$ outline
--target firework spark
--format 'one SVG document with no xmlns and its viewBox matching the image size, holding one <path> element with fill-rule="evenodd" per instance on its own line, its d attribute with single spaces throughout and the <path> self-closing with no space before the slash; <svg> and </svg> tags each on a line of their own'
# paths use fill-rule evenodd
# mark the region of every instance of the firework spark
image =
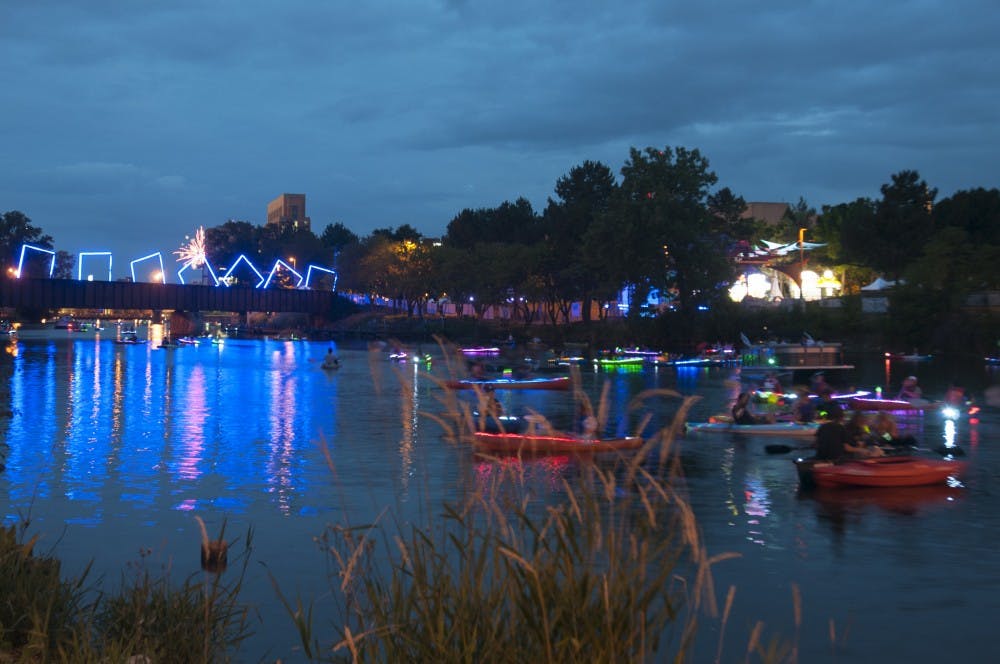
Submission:
<svg viewBox="0 0 1000 664">
<path fill-rule="evenodd" d="M 205 235 L 203 227 L 199 227 L 195 234 L 194 238 L 190 238 L 189 241 L 178 250 L 173 252 L 179 256 L 177 260 L 184 263 L 184 268 L 188 268 L 195 269 L 202 265 L 207 263 L 205 248 Z"/>
</svg>

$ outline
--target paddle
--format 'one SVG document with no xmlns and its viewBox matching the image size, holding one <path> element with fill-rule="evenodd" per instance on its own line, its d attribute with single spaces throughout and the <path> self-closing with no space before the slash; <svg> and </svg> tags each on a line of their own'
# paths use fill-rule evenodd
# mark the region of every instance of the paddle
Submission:
<svg viewBox="0 0 1000 664">
<path fill-rule="evenodd" d="M 810 445 L 798 446 L 793 446 L 785 444 L 769 444 L 765 446 L 765 452 L 768 454 L 786 454 L 794 451 L 809 450 L 814 450 L 815 446 Z"/>
</svg>

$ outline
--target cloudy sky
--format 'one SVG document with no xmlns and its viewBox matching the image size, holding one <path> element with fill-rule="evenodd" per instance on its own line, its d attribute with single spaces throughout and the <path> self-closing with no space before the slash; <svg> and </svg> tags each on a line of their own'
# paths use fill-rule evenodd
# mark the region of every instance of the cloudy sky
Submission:
<svg viewBox="0 0 1000 664">
<path fill-rule="evenodd" d="M 113 250 L 118 265 L 156 250 L 168 257 L 196 229 L 239 219 L 263 225 L 267 202 L 282 192 L 305 193 L 315 232 L 337 221 L 359 234 L 408 223 L 426 235 L 438 235 L 463 208 L 492 207 L 524 195 L 540 212 L 559 177 L 587 159 L 602 161 L 618 173 L 632 147 L 682 146 L 701 150 L 724 185 L 751 201 L 806 201 L 815 207 L 873 196 L 895 171 L 915 168 L 943 197 L 963 188 L 1000 186 L 1000 17 L 995 0 L 677 0 L 602 2 L 587 0 L 34 0 L 0 4 L 0 211 L 21 210 L 68 252 Z"/>
</svg>

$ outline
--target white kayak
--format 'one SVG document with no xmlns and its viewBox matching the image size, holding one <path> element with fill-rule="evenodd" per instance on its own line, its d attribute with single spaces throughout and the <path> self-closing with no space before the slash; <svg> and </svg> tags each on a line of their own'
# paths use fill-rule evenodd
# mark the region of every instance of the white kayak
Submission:
<svg viewBox="0 0 1000 664">
<path fill-rule="evenodd" d="M 729 422 L 688 422 L 685 429 L 689 433 L 711 433 L 736 434 L 762 436 L 780 436 L 806 438 L 813 438 L 820 424 L 814 423 L 781 422 L 754 424 L 736 424 Z"/>
</svg>

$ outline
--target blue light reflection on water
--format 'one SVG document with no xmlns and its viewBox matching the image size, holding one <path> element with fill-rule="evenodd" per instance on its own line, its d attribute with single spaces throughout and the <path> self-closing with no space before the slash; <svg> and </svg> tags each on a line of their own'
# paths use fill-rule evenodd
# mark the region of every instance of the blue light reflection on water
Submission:
<svg viewBox="0 0 1000 664">
<path fill-rule="evenodd" d="M 6 524 L 30 512 L 33 526 L 73 571 L 94 559 L 97 569 L 113 578 L 146 547 L 183 575 L 197 570 L 198 533 L 191 514 L 199 513 L 216 533 L 225 520 L 227 538 L 238 539 L 251 526 L 255 532 L 254 560 L 265 562 L 288 594 L 321 595 L 326 566 L 313 541 L 327 522 L 371 523 L 388 508 L 400 524 L 440 512 L 440 504 L 496 479 L 498 466 L 443 443 L 438 425 L 420 414 L 440 411 L 440 392 L 432 378 L 442 367 L 372 361 L 364 350 L 338 349 L 344 366 L 332 374 L 318 368 L 329 344 L 234 340 L 225 345 L 163 350 L 82 338 L 19 341 L 0 361 L 0 393 L 9 389 L 13 417 L 0 420 L 7 444 L 7 470 L 0 474 Z M 792 634 L 790 585 L 800 585 L 805 609 L 801 643 L 802 662 L 832 659 L 827 635 L 829 619 L 851 632 L 838 654 L 857 662 L 890 654 L 920 662 L 942 657 L 974 660 L 974 639 L 993 635 L 987 618 L 998 606 L 1000 571 L 988 543 L 1000 525 L 1000 499 L 994 495 L 1000 457 L 995 448 L 1000 423 L 996 409 L 984 409 L 977 423 L 961 420 L 952 431 L 929 415 L 907 423 L 930 448 L 950 439 L 968 450 L 973 469 L 964 487 L 884 493 L 876 490 L 800 497 L 790 455 L 766 455 L 766 440 L 693 437 L 681 440 L 686 490 L 712 553 L 737 552 L 741 557 L 716 567 L 717 588 L 738 587 L 725 652 L 742 653 L 747 635 L 735 627 L 763 620 L 775 629 Z M 585 388 L 596 404 L 605 380 L 610 380 L 610 429 L 628 433 L 640 415 L 627 411 L 633 395 L 656 386 L 702 396 L 690 418 L 699 420 L 723 409 L 733 390 L 730 369 L 646 370 L 582 374 Z M 276 601 L 266 573 L 253 566 L 243 598 L 258 605 L 264 618 L 280 625 L 255 637 L 256 648 L 286 655 L 295 635 Z M 508 413 L 532 408 L 565 427 L 574 419 L 570 396 L 556 392 L 512 392 L 499 395 Z M 546 492 L 559 495 L 564 480 L 574 481 L 582 469 L 579 460 L 561 456 L 537 459 L 526 472 Z M 874 363 L 857 384 L 891 383 L 912 370 Z M 913 617 L 932 621 L 944 631 L 931 644 L 911 637 Z M 926 392 L 942 391 L 949 376 L 921 367 Z M 653 399 L 654 425 L 666 422 L 676 406 L 668 399 Z M 996 374 L 962 376 L 975 394 L 996 380 Z M 712 627 L 698 640 L 714 658 Z"/>
</svg>

